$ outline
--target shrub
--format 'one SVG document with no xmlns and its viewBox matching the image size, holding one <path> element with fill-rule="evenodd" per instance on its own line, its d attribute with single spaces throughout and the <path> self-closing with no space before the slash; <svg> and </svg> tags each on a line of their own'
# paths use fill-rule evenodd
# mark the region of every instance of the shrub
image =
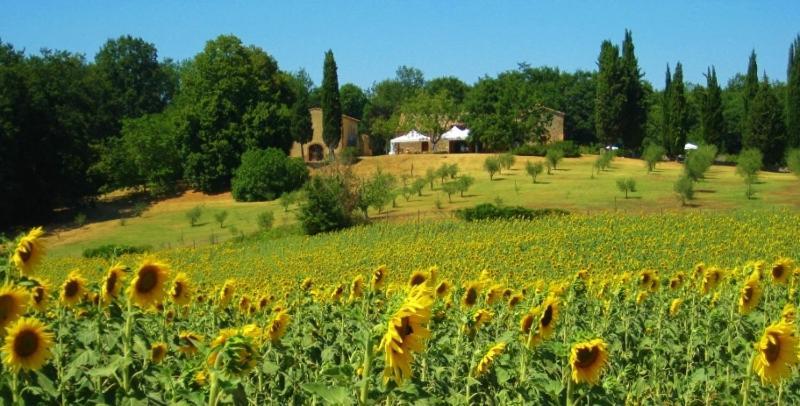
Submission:
<svg viewBox="0 0 800 406">
<path fill-rule="evenodd" d="M 794 173 L 800 179 L 800 149 L 793 149 L 788 151 L 786 159 L 787 165 L 790 171 Z"/>
<path fill-rule="evenodd" d="M 305 164 L 300 158 L 288 158 L 283 151 L 273 148 L 265 150 L 255 149 L 246 151 L 242 156 L 241 164 L 236 170 L 232 182 L 232 195 L 238 201 L 255 201 L 272 200 L 283 193 L 297 189 L 308 179 L 308 170 Z"/>
<path fill-rule="evenodd" d="M 259 213 L 257 217 L 257 222 L 258 226 L 261 231 L 266 231 L 271 229 L 274 223 L 274 215 L 272 211 L 264 211 L 266 212 Z"/>
<path fill-rule="evenodd" d="M 617 179 L 617 186 L 619 190 L 625 193 L 625 199 L 628 199 L 629 192 L 636 192 L 636 183 L 634 179 L 630 178 L 625 179 L 619 178 L 621 179 Z"/>
<path fill-rule="evenodd" d="M 556 170 L 558 163 L 562 160 L 564 156 L 563 152 L 558 148 L 552 148 L 548 150 L 546 156 L 545 156 L 548 168 L 548 174 L 550 174 L 550 169 Z"/>
<path fill-rule="evenodd" d="M 705 172 L 710 168 L 713 163 L 717 153 L 717 149 L 716 146 L 710 145 L 702 145 L 699 148 L 688 153 L 684 165 L 685 174 L 694 181 L 705 178 L 704 177 Z"/>
<path fill-rule="evenodd" d="M 87 220 L 87 217 L 85 213 L 80 212 L 76 214 L 74 218 L 74 222 L 75 226 L 79 228 L 86 224 Z"/>
<path fill-rule="evenodd" d="M 340 162 L 345 165 L 350 165 L 355 164 L 359 160 L 360 152 L 358 148 L 350 146 L 351 147 L 346 147 L 340 152 L 338 157 Z"/>
<path fill-rule="evenodd" d="M 306 198 L 299 211 L 298 218 L 305 233 L 311 235 L 346 228 L 352 224 L 352 212 L 355 205 L 356 196 L 350 190 L 349 180 L 343 175 L 338 174 L 334 175 L 321 175 L 313 177 L 306 184 L 304 189 Z"/>
<path fill-rule="evenodd" d="M 648 172 L 654 171 L 657 163 L 661 161 L 663 157 L 666 152 L 662 146 L 652 143 L 645 148 L 641 158 L 647 163 Z"/>
<path fill-rule="evenodd" d="M 455 179 L 458 174 L 459 170 L 458 164 L 455 163 L 447 165 L 447 174 L 451 179 Z"/>
<path fill-rule="evenodd" d="M 452 202 L 452 195 L 458 192 L 459 190 L 459 186 L 457 181 L 451 181 L 442 184 L 442 191 L 448 195 L 448 200 L 451 204 Z"/>
<path fill-rule="evenodd" d="M 85 258 L 105 258 L 107 261 L 125 254 L 141 254 L 150 251 L 152 247 L 145 245 L 139 246 L 112 244 L 108 244 L 97 247 L 85 249 L 81 255 Z"/>
<path fill-rule="evenodd" d="M 681 201 L 682 205 L 686 205 L 687 201 L 692 200 L 694 195 L 693 184 L 693 180 L 685 175 L 679 178 L 674 185 L 673 189 L 678 196 Z"/>
<path fill-rule="evenodd" d="M 502 167 L 503 168 L 507 170 L 511 169 L 515 163 L 515 158 L 513 154 L 509 152 L 507 152 L 498 156 L 498 158 L 499 162 Z"/>
<path fill-rule="evenodd" d="M 544 165 L 540 162 L 533 163 L 535 162 L 528 161 L 526 164 L 526 171 L 528 175 L 532 177 L 533 182 L 535 185 L 537 176 L 541 174 L 544 170 Z"/>
<path fill-rule="evenodd" d="M 418 196 L 422 196 L 422 191 L 428 182 L 425 178 L 418 178 L 414 180 L 410 186 L 410 190 L 412 193 L 416 193 Z"/>
<path fill-rule="evenodd" d="M 455 182 L 457 186 L 457 190 L 460 194 L 461 197 L 464 197 L 464 193 L 474 184 L 475 179 L 468 175 L 464 174 L 459 177 Z"/>
<path fill-rule="evenodd" d="M 220 228 L 224 228 L 224 223 L 228 216 L 228 212 L 224 210 L 214 214 L 215 221 L 220 224 Z"/>
<path fill-rule="evenodd" d="M 483 203 L 471 208 L 460 209 L 456 211 L 456 216 L 461 219 L 467 221 L 471 221 L 497 219 L 522 219 L 531 220 L 537 218 L 553 215 L 565 215 L 570 213 L 567 210 L 546 208 L 544 209 L 530 209 L 519 206 L 501 206 L 490 203 Z"/>
<path fill-rule="evenodd" d="M 581 156 L 581 147 L 575 145 L 573 141 L 566 140 L 568 141 L 561 141 L 549 144 L 524 144 L 512 150 L 514 155 L 525 156 L 539 156 L 544 157 L 549 149 L 558 149 L 562 151 L 564 157 L 572 158 Z"/>
<path fill-rule="evenodd" d="M 490 156 L 485 159 L 484 164 L 484 168 L 490 176 L 490 181 L 493 180 L 493 176 L 500 171 L 501 167 L 500 160 L 495 156 Z"/>
<path fill-rule="evenodd" d="M 763 154 L 757 149 L 746 149 L 741 152 L 738 157 L 737 160 L 736 172 L 742 177 L 747 187 L 745 194 L 748 199 L 752 198 L 754 194 L 752 186 L 757 180 L 759 170 L 760 170 L 763 164 Z"/>
<path fill-rule="evenodd" d="M 198 205 L 186 212 L 186 217 L 189 221 L 190 222 L 190 226 L 192 227 L 196 226 L 198 222 L 202 215 L 203 209 L 201 208 L 203 207 Z"/>
<path fill-rule="evenodd" d="M 512 150 L 514 155 L 525 156 L 538 156 L 542 157 L 546 154 L 547 150 L 547 146 L 543 144 L 524 144 Z"/>
</svg>

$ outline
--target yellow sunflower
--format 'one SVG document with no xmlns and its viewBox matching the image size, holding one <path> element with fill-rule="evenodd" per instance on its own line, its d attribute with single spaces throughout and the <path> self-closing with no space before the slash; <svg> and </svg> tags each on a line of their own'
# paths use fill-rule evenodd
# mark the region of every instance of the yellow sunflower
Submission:
<svg viewBox="0 0 800 406">
<path fill-rule="evenodd" d="M 669 313 L 671 317 L 675 317 L 679 311 L 681 306 L 683 302 L 683 299 L 679 298 L 677 298 L 672 300 L 671 305 L 670 303 Z"/>
<path fill-rule="evenodd" d="M 569 361 L 572 369 L 572 378 L 575 383 L 579 383 L 584 382 L 593 385 L 597 383 L 608 361 L 607 344 L 600 338 L 576 344 L 572 347 Z"/>
<path fill-rule="evenodd" d="M 16 268 L 24 275 L 31 275 L 35 267 L 41 260 L 45 252 L 41 239 L 41 237 L 44 233 L 42 227 L 37 227 L 30 230 L 27 235 L 23 236 L 18 243 L 11 259 Z"/>
<path fill-rule="evenodd" d="M 30 295 L 25 289 L 7 284 L 0 288 L 0 336 L 5 333 L 5 328 L 24 314 L 30 301 Z"/>
<path fill-rule="evenodd" d="M 473 315 L 471 321 L 471 325 L 469 331 L 469 335 L 474 335 L 483 325 L 489 323 L 493 318 L 494 314 L 488 310 L 484 309 L 478 309 Z"/>
<path fill-rule="evenodd" d="M 412 287 L 426 283 L 428 279 L 428 275 L 427 275 L 423 272 L 419 271 L 415 271 L 410 275 L 408 283 L 409 286 Z"/>
<path fill-rule="evenodd" d="M 220 354 L 224 354 L 220 367 L 225 372 L 232 375 L 243 375 L 249 372 L 257 363 L 257 353 L 256 346 L 261 339 L 259 329 L 254 325 L 247 325 L 240 328 L 228 328 L 221 330 L 218 336 L 212 341 L 211 348 L 212 350 L 207 360 L 207 364 L 211 367 L 215 367 Z"/>
<path fill-rule="evenodd" d="M 62 286 L 60 294 L 60 299 L 63 304 L 68 307 L 74 306 L 75 304 L 79 303 L 83 296 L 86 289 L 86 281 L 78 270 L 73 270 L 68 276 Z"/>
<path fill-rule="evenodd" d="M 507 303 L 510 308 L 513 308 L 523 300 L 524 298 L 522 294 L 514 294 L 508 299 Z"/>
<path fill-rule="evenodd" d="M 306 291 L 310 290 L 313 286 L 314 284 L 312 279 L 308 277 L 306 277 L 301 283 L 301 289 L 305 291 Z"/>
<path fill-rule="evenodd" d="M 39 370 L 47 361 L 51 355 L 50 349 L 53 342 L 53 335 L 42 322 L 34 318 L 21 318 L 8 327 L 3 348 L 4 356 L 3 360 L 7 367 L 16 373 L 21 369 L 28 370 Z"/>
<path fill-rule="evenodd" d="M 791 303 L 787 303 L 784 307 L 781 314 L 781 320 L 786 323 L 793 324 L 795 323 L 797 313 L 795 305 Z"/>
<path fill-rule="evenodd" d="M 504 288 L 499 284 L 494 284 L 488 288 L 485 294 L 485 299 L 487 304 L 492 305 L 502 298 L 504 293 Z"/>
<path fill-rule="evenodd" d="M 197 353 L 198 349 L 198 344 L 202 343 L 203 337 L 199 334 L 195 332 L 187 331 L 181 331 L 178 336 L 178 343 L 179 345 L 178 350 L 183 354 L 187 356 L 191 356 Z"/>
<path fill-rule="evenodd" d="M 388 323 L 387 330 L 382 339 L 380 346 L 384 350 L 385 366 L 383 379 L 386 384 L 391 378 L 399 385 L 411 377 L 411 366 L 413 359 L 413 353 L 424 351 L 425 341 L 431 335 L 427 326 L 431 317 L 431 310 L 434 300 L 433 293 L 422 284 L 409 292 L 403 304 L 394 314 Z"/>
<path fill-rule="evenodd" d="M 506 347 L 506 342 L 499 342 L 491 347 L 488 351 L 482 358 L 479 362 L 475 369 L 474 376 L 478 377 L 488 372 L 497 357 L 500 356 Z"/>
<path fill-rule="evenodd" d="M 152 344 L 150 350 L 150 359 L 153 364 L 157 364 L 163 361 L 167 354 L 168 349 L 166 343 L 161 342 L 157 342 Z"/>
<path fill-rule="evenodd" d="M 370 281 L 372 289 L 376 291 L 381 290 L 385 282 L 387 271 L 388 271 L 386 265 L 381 265 L 373 271 L 371 281 Z"/>
<path fill-rule="evenodd" d="M 559 312 L 559 300 L 555 297 L 550 296 L 546 299 L 539 308 L 537 313 L 540 314 L 538 328 L 538 333 L 541 339 L 549 338 L 553 333 Z"/>
<path fill-rule="evenodd" d="M 709 293 L 714 290 L 719 283 L 723 280 L 724 274 L 722 270 L 716 267 L 710 267 L 705 270 L 701 285 L 701 291 L 704 295 Z"/>
<path fill-rule="evenodd" d="M 539 342 L 540 338 L 538 335 L 536 335 L 532 329 L 536 320 L 536 314 L 532 312 L 529 312 L 524 315 L 520 321 L 520 329 L 522 336 L 523 340 L 528 348 L 531 348 Z"/>
<path fill-rule="evenodd" d="M 125 272 L 127 271 L 127 267 L 120 263 L 117 263 L 108 270 L 106 276 L 103 281 L 101 291 L 102 298 L 104 303 L 108 304 L 117 298 L 122 286 L 122 282 L 125 277 Z"/>
<path fill-rule="evenodd" d="M 291 318 L 285 310 L 283 310 L 275 314 L 267 328 L 267 334 L 270 340 L 273 344 L 279 342 L 285 333 L 288 326 L 291 321 Z"/>
<path fill-rule="evenodd" d="M 753 371 L 761 378 L 762 384 L 777 384 L 783 379 L 791 375 L 792 369 L 798 362 L 798 339 L 793 325 L 785 322 L 779 322 L 766 328 L 764 334 L 760 340 L 756 345 L 756 354 L 753 360 Z"/>
<path fill-rule="evenodd" d="M 45 312 L 47 308 L 50 299 L 49 294 L 49 289 L 46 283 L 42 281 L 37 281 L 37 285 L 31 288 L 31 304 L 34 309 L 39 312 Z"/>
<path fill-rule="evenodd" d="M 359 275 L 353 279 L 351 284 L 349 296 L 348 301 L 352 302 L 363 296 L 365 282 L 363 276 Z"/>
<path fill-rule="evenodd" d="M 134 277 L 127 291 L 130 299 L 135 304 L 142 308 L 146 309 L 154 306 L 158 304 L 162 301 L 164 294 L 164 286 L 169 273 L 169 268 L 165 264 L 150 260 L 146 260 L 135 273 Z"/>
<path fill-rule="evenodd" d="M 239 312 L 242 314 L 247 314 L 250 312 L 251 308 L 251 303 L 249 298 L 247 295 L 243 295 L 240 299 L 238 305 Z"/>
<path fill-rule="evenodd" d="M 218 305 L 221 307 L 226 307 L 229 303 L 234 295 L 235 289 L 235 279 L 227 279 L 223 284 L 223 285 L 219 292 L 218 299 Z M 307 278 L 309 281 L 311 280 Z"/>
<path fill-rule="evenodd" d="M 791 260 L 786 258 L 781 258 L 774 263 L 771 268 L 771 273 L 773 282 L 780 284 L 786 284 L 791 277 L 792 272 L 793 264 Z"/>
<path fill-rule="evenodd" d="M 478 299 L 480 287 L 481 284 L 478 282 L 471 282 L 466 285 L 464 294 L 461 302 L 464 307 L 471 307 L 475 305 Z"/>
<path fill-rule="evenodd" d="M 339 301 L 344 291 L 344 286 L 345 285 L 339 284 L 332 289 L 330 296 L 331 300 L 335 301 Z"/>
<path fill-rule="evenodd" d="M 187 274 L 183 272 L 179 272 L 176 276 L 172 283 L 169 293 L 170 298 L 176 305 L 183 306 L 190 304 L 191 300 L 191 284 Z"/>
<path fill-rule="evenodd" d="M 758 274 L 754 273 L 746 280 L 744 286 L 742 287 L 738 301 L 738 309 L 739 313 L 744 315 L 749 313 L 758 306 L 762 294 L 762 290 L 759 283 Z"/>
<path fill-rule="evenodd" d="M 647 298 L 648 296 L 648 292 L 647 290 L 643 290 L 638 292 L 635 301 L 636 299 L 636 304 L 638 305 L 642 304 Z"/>
<path fill-rule="evenodd" d="M 442 298 L 446 296 L 450 291 L 451 287 L 450 283 L 446 281 L 442 281 L 437 285 L 436 290 L 436 294 L 437 298 Z"/>
</svg>

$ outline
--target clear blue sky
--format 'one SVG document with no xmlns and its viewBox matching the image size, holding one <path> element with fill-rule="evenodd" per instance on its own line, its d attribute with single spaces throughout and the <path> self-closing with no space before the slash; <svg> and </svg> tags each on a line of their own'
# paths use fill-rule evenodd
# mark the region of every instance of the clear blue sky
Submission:
<svg viewBox="0 0 800 406">
<path fill-rule="evenodd" d="M 521 1 L 279 1 L 21 1 L 6 1 L 0 14 L 0 39 L 33 53 L 44 47 L 84 53 L 90 60 L 107 39 L 131 33 L 157 45 L 160 57 L 189 58 L 201 50 L 205 42 L 220 34 L 235 34 L 247 44 L 255 44 L 274 56 L 283 70 L 305 68 L 319 85 L 324 52 L 333 48 L 338 65 L 340 83 L 352 82 L 363 87 L 392 76 L 399 64 L 420 68 L 427 78 L 452 74 L 471 84 L 483 75 L 515 68 L 518 62 L 559 67 L 563 70 L 594 69 L 602 39 L 621 42 L 625 27 L 633 31 L 637 55 L 646 79 L 661 89 L 666 63 L 683 62 L 686 81 L 701 83 L 707 66 L 714 64 L 723 84 L 736 72 L 745 72 L 751 48 L 757 51 L 759 68 L 773 79 L 785 80 L 789 44 L 800 31 L 800 0 L 786 1 Z"/>
</svg>

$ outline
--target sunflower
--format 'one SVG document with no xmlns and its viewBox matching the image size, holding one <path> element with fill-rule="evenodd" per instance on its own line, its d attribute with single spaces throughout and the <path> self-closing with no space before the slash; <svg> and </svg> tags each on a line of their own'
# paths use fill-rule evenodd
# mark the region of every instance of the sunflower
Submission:
<svg viewBox="0 0 800 406">
<path fill-rule="evenodd" d="M 692 274 L 693 278 L 698 279 L 702 278 L 704 275 L 706 271 L 706 264 L 701 262 L 693 266 Z"/>
<path fill-rule="evenodd" d="M 507 303 L 510 308 L 513 308 L 523 300 L 524 298 L 522 294 L 514 294 L 508 299 Z"/>
<path fill-rule="evenodd" d="M 784 307 L 781 314 L 781 320 L 786 323 L 790 324 L 794 324 L 796 317 L 797 313 L 795 305 L 791 303 L 787 303 Z"/>
<path fill-rule="evenodd" d="M 475 369 L 474 376 L 477 377 L 482 375 L 489 371 L 496 358 L 501 355 L 504 350 L 505 350 L 506 344 L 505 342 L 499 342 L 491 347 L 488 351 L 482 358 L 479 362 Z"/>
<path fill-rule="evenodd" d="M 150 350 L 150 359 L 153 364 L 157 364 L 163 361 L 167 354 L 168 349 L 166 343 L 161 342 L 157 342 L 152 344 Z"/>
<path fill-rule="evenodd" d="M 774 263 L 771 268 L 771 273 L 773 282 L 780 284 L 786 284 L 789 280 L 791 276 L 792 266 L 793 265 L 791 260 L 786 258 L 781 258 Z"/>
<path fill-rule="evenodd" d="M 782 379 L 787 377 L 791 374 L 793 366 L 798 363 L 798 341 L 793 324 L 783 322 L 779 322 L 766 328 L 764 334 L 760 340 L 756 345 L 756 354 L 753 360 L 753 370 L 761 378 L 762 384 L 778 384 Z"/>
<path fill-rule="evenodd" d="M 170 269 L 163 263 L 146 260 L 138 269 L 128 289 L 129 298 L 137 305 L 142 308 L 149 308 L 161 302 L 164 294 L 164 285 Z"/>
<path fill-rule="evenodd" d="M 386 332 L 381 340 L 380 347 L 384 349 L 385 365 L 383 380 L 385 384 L 392 378 L 398 386 L 411 377 L 411 364 L 413 360 L 413 353 L 424 351 L 425 341 L 431 334 L 427 327 L 431 317 L 431 310 L 434 300 L 433 293 L 422 284 L 410 291 L 401 307 L 397 310 L 389 321 Z"/>
<path fill-rule="evenodd" d="M 533 334 L 532 329 L 536 320 L 536 314 L 532 312 L 529 312 L 524 315 L 520 321 L 520 330 L 524 341 L 526 341 L 527 348 L 531 348 L 539 342 L 539 335 Z"/>
<path fill-rule="evenodd" d="M 207 385 L 208 381 L 208 377 L 206 371 L 202 370 L 195 373 L 193 380 L 195 384 L 202 387 L 203 386 Z"/>
<path fill-rule="evenodd" d="M 644 289 L 650 289 L 653 283 L 653 281 L 656 277 L 655 271 L 647 269 L 640 272 L 638 280 L 638 284 L 639 288 Z"/>
<path fill-rule="evenodd" d="M 589 271 L 585 269 L 582 269 L 577 272 L 575 276 L 575 279 L 578 280 L 578 279 L 586 281 L 589 277 Z"/>
<path fill-rule="evenodd" d="M 546 299 L 539 308 L 538 314 L 541 312 L 538 325 L 538 333 L 541 339 L 545 339 L 551 336 L 555 327 L 559 312 L 559 302 L 557 298 L 551 296 Z"/>
<path fill-rule="evenodd" d="M 30 295 L 26 290 L 7 284 L 0 288 L 0 336 L 5 332 L 5 328 L 12 322 L 21 317 L 25 312 L 30 300 Z"/>
<path fill-rule="evenodd" d="M 238 306 L 239 312 L 242 314 L 247 314 L 250 312 L 251 308 L 251 303 L 249 297 L 246 295 L 242 295 L 239 301 Z"/>
<path fill-rule="evenodd" d="M 478 299 L 480 287 L 480 282 L 472 282 L 466 285 L 464 294 L 461 302 L 464 307 L 471 307 L 475 305 Z"/>
<path fill-rule="evenodd" d="M 267 328 L 267 334 L 270 340 L 273 344 L 278 343 L 284 334 L 288 326 L 291 321 L 291 317 L 284 309 L 276 314 L 271 321 Z"/>
<path fill-rule="evenodd" d="M 74 306 L 76 304 L 82 299 L 86 286 L 86 281 L 82 276 L 78 270 L 73 270 L 68 276 L 62 286 L 60 294 L 60 299 L 63 304 L 68 307 Z"/>
<path fill-rule="evenodd" d="M 254 325 L 248 325 L 240 328 L 228 328 L 221 330 L 218 336 L 213 341 L 211 345 L 212 350 L 207 360 L 208 365 L 212 367 L 220 367 L 226 374 L 243 376 L 252 369 L 256 364 L 257 352 L 256 347 L 257 343 L 260 339 L 259 329 Z"/>
<path fill-rule="evenodd" d="M 450 283 L 446 281 L 442 281 L 437 285 L 436 290 L 436 294 L 437 298 L 442 298 L 446 296 L 450 291 L 451 287 Z"/>
<path fill-rule="evenodd" d="M 345 288 L 343 284 L 340 284 L 333 288 L 330 295 L 331 300 L 335 301 L 339 301 L 343 293 Z"/>
<path fill-rule="evenodd" d="M 740 292 L 738 303 L 738 310 L 740 314 L 747 314 L 757 307 L 762 294 L 762 290 L 759 283 L 758 274 L 754 273 L 747 279 Z"/>
<path fill-rule="evenodd" d="M 670 316 L 673 317 L 677 314 L 683 302 L 683 299 L 679 298 L 675 298 L 677 299 L 673 299 L 670 305 L 669 312 Z"/>
<path fill-rule="evenodd" d="M 701 291 L 703 295 L 707 294 L 716 288 L 719 283 L 724 277 L 723 271 L 716 267 L 710 267 L 705 270 L 703 277 L 701 287 Z"/>
<path fill-rule="evenodd" d="M 386 275 L 387 273 L 387 269 L 386 265 L 381 265 L 373 271 L 372 276 L 370 283 L 371 283 L 371 288 L 376 291 L 381 290 L 385 282 Z"/>
<path fill-rule="evenodd" d="M 47 309 L 47 307 L 49 300 L 49 289 L 46 283 L 42 281 L 37 281 L 37 285 L 31 288 L 31 305 L 36 311 L 43 312 Z"/>
<path fill-rule="evenodd" d="M 10 370 L 17 372 L 21 369 L 28 370 L 39 370 L 47 361 L 51 355 L 50 349 L 53 342 L 53 334 L 47 330 L 46 326 L 40 321 L 34 318 L 21 318 L 8 327 L 3 348 L 4 356 L 3 361 Z"/>
<path fill-rule="evenodd" d="M 577 344 L 572 347 L 569 361 L 572 369 L 572 378 L 575 383 L 579 383 L 584 382 L 593 385 L 597 383 L 608 360 L 607 344 L 600 338 Z"/>
<path fill-rule="evenodd" d="M 183 272 L 179 272 L 173 281 L 169 293 L 169 297 L 176 305 L 185 306 L 191 302 L 191 285 L 188 276 Z"/>
<path fill-rule="evenodd" d="M 423 284 L 428 280 L 428 277 L 424 272 L 416 271 L 410 275 L 408 283 L 409 286 L 412 287 Z"/>
<path fill-rule="evenodd" d="M 365 282 L 363 276 L 359 275 L 353 279 L 351 284 L 349 296 L 348 301 L 352 302 L 363 296 Z"/>
<path fill-rule="evenodd" d="M 306 277 L 301 283 L 301 289 L 305 291 L 306 291 L 310 290 L 313 286 L 314 284 L 312 279 L 308 277 Z"/>
<path fill-rule="evenodd" d="M 648 292 L 647 290 L 643 290 L 638 292 L 635 300 L 637 305 L 638 305 L 642 304 L 647 298 L 648 296 Z"/>
<path fill-rule="evenodd" d="M 125 272 L 127 271 L 127 267 L 120 263 L 117 263 L 108 270 L 102 284 L 101 291 L 102 298 L 104 303 L 108 304 L 117 298 L 121 289 L 123 280 L 125 276 Z"/>
<path fill-rule="evenodd" d="M 669 279 L 669 286 L 671 290 L 676 290 L 681 288 L 683 284 L 683 278 L 680 278 L 676 276 Z"/>
<path fill-rule="evenodd" d="M 24 275 L 30 275 L 35 267 L 41 260 L 44 255 L 44 248 L 40 238 L 44 233 L 42 227 L 37 227 L 30 230 L 27 235 L 23 236 L 18 243 L 15 250 L 12 255 L 11 260 L 17 269 Z"/>
<path fill-rule="evenodd" d="M 487 304 L 492 305 L 502 298 L 504 293 L 504 288 L 499 284 L 494 284 L 486 291 L 485 298 Z"/>
<path fill-rule="evenodd" d="M 218 301 L 219 299 L 218 305 L 221 307 L 226 307 L 232 298 L 234 294 L 235 290 L 235 279 L 227 279 L 220 290 L 218 296 Z"/>
<path fill-rule="evenodd" d="M 488 310 L 484 309 L 478 309 L 473 315 L 471 321 L 472 335 L 476 332 L 485 324 L 486 324 L 492 320 L 494 316 L 494 314 Z"/>
</svg>

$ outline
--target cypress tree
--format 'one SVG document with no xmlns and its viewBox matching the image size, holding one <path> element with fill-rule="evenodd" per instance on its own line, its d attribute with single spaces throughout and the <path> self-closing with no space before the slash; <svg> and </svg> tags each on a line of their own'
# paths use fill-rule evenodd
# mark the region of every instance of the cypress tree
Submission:
<svg viewBox="0 0 800 406">
<path fill-rule="evenodd" d="M 725 132 L 723 111 L 721 89 L 718 83 L 714 66 L 708 69 L 706 75 L 707 85 L 701 106 L 701 123 L 703 136 L 706 143 L 715 145 L 721 150 L 723 150 L 723 139 Z"/>
<path fill-rule="evenodd" d="M 607 40 L 602 43 L 598 63 L 598 68 L 595 103 L 595 121 L 597 138 L 606 145 L 614 144 L 618 141 L 621 128 L 619 119 L 621 115 L 624 102 L 623 88 L 620 65 L 619 48 Z"/>
<path fill-rule="evenodd" d="M 779 164 L 783 158 L 786 139 L 781 103 L 769 83 L 768 79 L 765 74 L 756 94 L 750 104 L 749 113 L 750 131 L 742 138 L 743 148 L 755 148 L 763 152 L 765 165 L 772 166 Z"/>
<path fill-rule="evenodd" d="M 309 111 L 309 96 L 305 93 L 299 94 L 292 107 L 292 112 L 291 133 L 293 141 L 299 143 L 301 148 L 301 155 L 305 160 L 304 149 L 304 144 L 308 143 L 313 138 L 313 131 L 311 119 Z"/>
<path fill-rule="evenodd" d="M 669 153 L 668 145 L 670 144 L 669 130 L 671 126 L 670 95 L 671 84 L 672 78 L 669 64 L 667 64 L 664 89 L 661 95 L 661 108 L 662 112 L 661 131 L 661 143 L 665 150 Z"/>
<path fill-rule="evenodd" d="M 340 101 L 339 88 L 337 73 L 337 68 L 333 53 L 329 48 L 325 55 L 323 71 L 323 81 L 321 87 L 321 100 L 323 131 L 323 140 L 328 147 L 331 155 L 333 156 L 335 148 L 339 143 L 341 138 L 342 124 L 342 113 Z"/>
<path fill-rule="evenodd" d="M 744 108 L 742 124 L 742 137 L 743 139 L 750 136 L 751 126 L 749 111 L 759 89 L 758 69 L 755 51 L 753 50 L 749 58 L 747 73 L 745 79 L 743 94 L 743 104 Z"/>
<path fill-rule="evenodd" d="M 800 147 L 800 35 L 798 35 L 790 46 L 787 79 L 787 99 L 786 104 L 787 112 L 787 143 L 789 147 L 795 148 Z"/>
<path fill-rule="evenodd" d="M 682 71 L 682 65 L 678 61 L 669 87 L 668 96 L 668 111 L 669 118 L 667 130 L 667 142 L 666 149 L 669 156 L 675 157 L 683 153 L 688 131 L 688 109 Z"/>
<path fill-rule="evenodd" d="M 621 69 L 623 92 L 625 98 L 620 118 L 620 127 L 621 134 L 625 147 L 637 149 L 641 147 L 644 134 L 644 128 L 646 121 L 646 109 L 644 99 L 644 92 L 641 80 L 642 74 L 638 66 L 638 62 L 634 52 L 634 46 L 632 38 L 632 34 L 629 30 L 625 30 L 625 36 L 622 47 Z"/>
</svg>

